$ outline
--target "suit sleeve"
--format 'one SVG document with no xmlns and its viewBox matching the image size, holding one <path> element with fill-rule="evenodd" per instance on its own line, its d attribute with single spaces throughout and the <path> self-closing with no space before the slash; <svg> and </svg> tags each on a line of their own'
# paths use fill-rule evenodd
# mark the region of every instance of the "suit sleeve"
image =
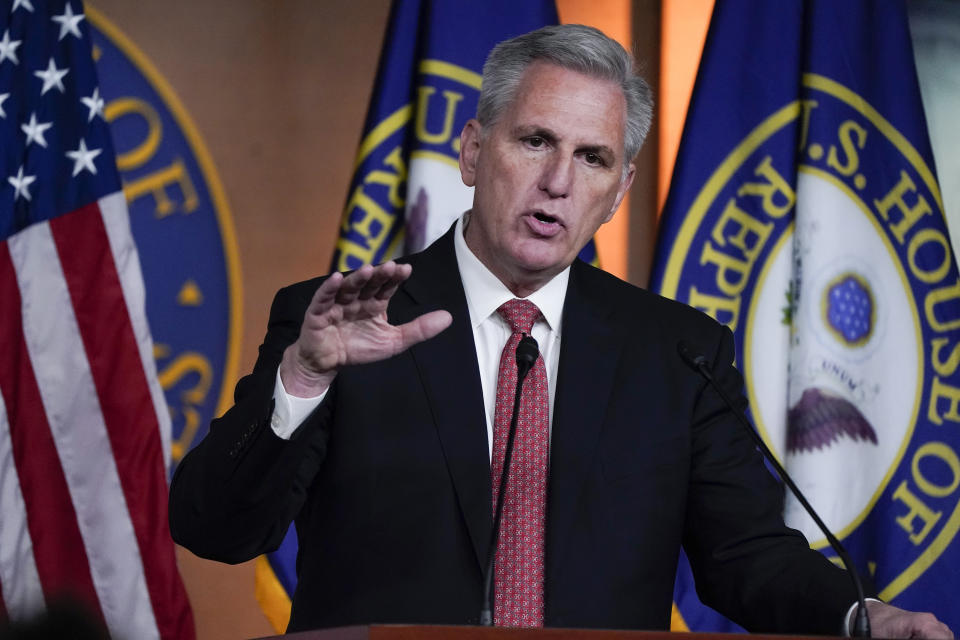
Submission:
<svg viewBox="0 0 960 640">
<path fill-rule="evenodd" d="M 782 521 L 784 488 L 769 472 L 752 440 L 712 388 L 704 384 L 696 400 L 692 420 L 693 456 L 684 545 L 692 566 L 698 594 L 702 601 L 751 631 L 838 634 L 847 608 L 857 598 L 848 575 L 816 551 L 811 550 L 802 534 L 785 526 Z M 733 365 L 733 336 L 726 327 L 720 327 L 711 366 L 714 376 L 730 397 L 738 399 L 739 409 L 746 409 L 741 377 Z"/>
<path fill-rule="evenodd" d="M 170 498 L 170 526 L 173 539 L 200 557 L 231 563 L 242 562 L 277 548 L 305 499 L 306 490 L 325 457 L 332 406 L 336 395 L 336 386 L 332 386 L 320 406 L 310 414 L 287 441 L 277 437 L 271 427 L 273 393 L 277 370 L 285 348 L 296 340 L 305 310 L 320 281 L 316 280 L 280 290 L 272 305 L 267 333 L 252 373 L 241 379 L 236 386 L 234 406 L 210 425 L 209 433 L 178 465 L 171 485 Z"/>
</svg>

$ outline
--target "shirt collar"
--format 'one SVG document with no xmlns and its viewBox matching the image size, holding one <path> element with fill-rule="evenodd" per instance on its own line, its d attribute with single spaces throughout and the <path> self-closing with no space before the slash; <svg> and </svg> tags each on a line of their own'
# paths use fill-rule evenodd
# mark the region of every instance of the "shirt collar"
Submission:
<svg viewBox="0 0 960 640">
<path fill-rule="evenodd" d="M 472 325 L 475 328 L 492 314 L 504 303 L 516 297 L 473 253 L 466 244 L 463 233 L 465 217 L 471 214 L 468 210 L 456 223 L 454 243 L 456 256 L 462 283 L 465 292 Z M 536 291 L 525 298 L 536 304 L 551 330 L 560 335 L 562 312 L 569 279 L 570 268 L 569 266 Z"/>
</svg>

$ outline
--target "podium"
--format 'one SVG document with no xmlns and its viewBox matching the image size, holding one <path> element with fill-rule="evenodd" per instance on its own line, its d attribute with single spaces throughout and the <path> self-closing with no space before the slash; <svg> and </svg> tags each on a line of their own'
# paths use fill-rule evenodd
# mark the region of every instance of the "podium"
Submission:
<svg viewBox="0 0 960 640">
<path fill-rule="evenodd" d="M 747 636 L 739 634 L 649 631 L 599 630 L 552 628 L 534 629 L 520 629 L 499 627 L 419 625 L 361 625 L 320 630 L 299 632 L 281 636 L 271 636 L 260 640 L 733 640 Z M 750 640 L 824 640 L 824 636 L 796 636 L 765 634 L 750 634 Z"/>
</svg>

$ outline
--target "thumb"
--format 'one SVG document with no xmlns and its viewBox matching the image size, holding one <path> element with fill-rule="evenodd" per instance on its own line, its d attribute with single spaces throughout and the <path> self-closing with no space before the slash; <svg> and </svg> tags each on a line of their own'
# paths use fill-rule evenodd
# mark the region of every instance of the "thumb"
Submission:
<svg viewBox="0 0 960 640">
<path fill-rule="evenodd" d="M 398 326 L 401 337 L 400 352 L 414 345 L 434 337 L 450 326 L 452 322 L 452 317 L 450 313 L 444 310 L 439 310 L 424 314 L 405 324 Z"/>
</svg>

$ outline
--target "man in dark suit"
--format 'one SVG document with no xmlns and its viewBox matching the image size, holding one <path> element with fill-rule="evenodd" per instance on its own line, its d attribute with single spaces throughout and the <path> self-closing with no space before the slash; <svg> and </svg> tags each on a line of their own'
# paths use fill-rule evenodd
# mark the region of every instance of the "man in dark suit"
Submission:
<svg viewBox="0 0 960 640">
<path fill-rule="evenodd" d="M 542 29 L 499 45 L 488 60 L 478 114 L 462 131 L 460 167 L 464 183 L 475 188 L 474 206 L 436 244 L 405 260 L 294 285 L 278 293 L 256 367 L 237 386 L 235 407 L 213 423 L 208 437 L 181 462 L 171 488 L 171 527 L 175 540 L 204 557 L 237 563 L 276 547 L 293 519 L 299 536 L 298 577 L 290 630 L 373 622 L 477 623 L 515 379 L 512 351 L 521 334 L 532 333 L 542 351 L 525 384 L 510 479 L 504 494 L 504 534 L 497 549 L 495 619 L 498 624 L 666 629 L 680 543 L 689 555 L 702 599 L 751 630 L 836 634 L 854 597 L 848 578 L 781 522 L 782 491 L 720 399 L 675 354 L 681 339 L 708 358 L 716 379 L 734 396 L 742 391 L 729 331 L 692 309 L 637 289 L 575 259 L 580 249 L 616 209 L 634 176 L 633 159 L 649 126 L 652 101 L 622 48 L 592 28 L 567 26 Z M 950 635 L 939 621 L 874 602 L 870 605 L 875 627 L 882 635 Z"/>
</svg>

